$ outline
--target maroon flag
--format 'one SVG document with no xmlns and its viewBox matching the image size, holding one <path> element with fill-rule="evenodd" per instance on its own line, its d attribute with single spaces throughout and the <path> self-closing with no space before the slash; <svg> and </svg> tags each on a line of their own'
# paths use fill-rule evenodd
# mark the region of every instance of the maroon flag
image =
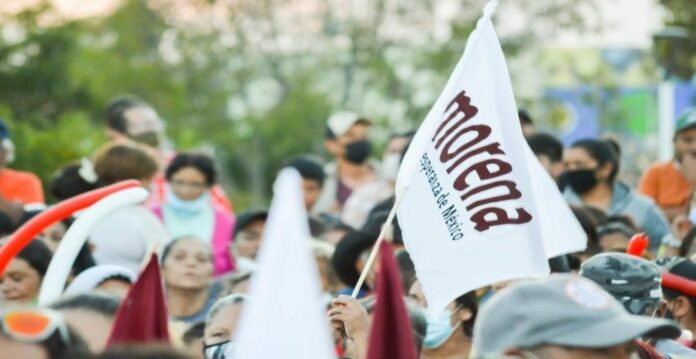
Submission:
<svg viewBox="0 0 696 359">
<path fill-rule="evenodd" d="M 377 277 L 376 290 L 377 296 L 370 334 L 367 359 L 417 359 L 418 357 L 411 328 L 411 323 L 402 294 L 402 284 L 391 245 L 385 241 L 380 244 L 380 270 Z"/>
<path fill-rule="evenodd" d="M 157 258 L 154 253 L 149 262 L 129 291 L 127 296 L 121 304 L 117 313 L 107 347 L 124 344 L 134 343 L 139 344 L 157 342 L 169 342 L 168 323 L 168 318 L 165 299 Z"/>
</svg>

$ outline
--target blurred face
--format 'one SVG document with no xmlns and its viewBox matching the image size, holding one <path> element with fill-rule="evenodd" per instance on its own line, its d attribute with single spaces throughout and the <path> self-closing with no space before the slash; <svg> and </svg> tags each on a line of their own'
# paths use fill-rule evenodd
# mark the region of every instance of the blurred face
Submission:
<svg viewBox="0 0 696 359">
<path fill-rule="evenodd" d="M 311 210 L 318 199 L 322 189 L 321 185 L 318 181 L 310 179 L 303 179 L 302 181 L 304 198 L 305 208 L 309 211 Z"/>
<path fill-rule="evenodd" d="M 603 235 L 599 239 L 599 243 L 600 247 L 604 250 L 612 250 L 624 248 L 627 248 L 631 238 L 626 235 L 622 233 L 611 233 Z"/>
<path fill-rule="evenodd" d="M 608 163 L 600 166 L 597 160 L 591 157 L 587 151 L 581 148 L 576 147 L 572 147 L 564 151 L 564 155 L 563 164 L 566 171 L 583 170 L 594 170 L 597 180 L 607 182 L 609 179 L 612 169 L 612 165 Z"/>
<path fill-rule="evenodd" d="M 413 299 L 416 304 L 423 308 L 427 308 L 427 302 L 421 286 L 419 281 L 415 281 L 409 290 L 409 298 Z"/>
<path fill-rule="evenodd" d="M 13 340 L 2 334 L 0 334 L 0 348 L 2 348 L 2 358 L 24 358 L 47 359 L 49 358 L 47 351 L 38 344 L 28 344 Z"/>
<path fill-rule="evenodd" d="M 137 136 L 149 132 L 160 133 L 164 133 L 164 123 L 153 108 L 146 106 L 135 106 L 125 111 L 124 114 L 127 124 L 127 135 L 132 136 Z"/>
<path fill-rule="evenodd" d="M 213 273 L 213 266 L 211 254 L 207 245 L 200 241 L 193 239 L 182 239 L 173 245 L 163 264 L 164 284 L 169 288 L 175 288 L 185 290 L 202 290 L 207 288 L 211 284 Z"/>
<path fill-rule="evenodd" d="M 58 222 L 44 230 L 39 238 L 43 241 L 52 252 L 55 252 L 59 244 L 66 232 L 67 228 L 62 222 Z"/>
<path fill-rule="evenodd" d="M 27 303 L 32 301 L 37 297 L 40 287 L 42 278 L 38 272 L 30 266 L 25 260 L 18 258 L 14 258 L 9 264 L 5 271 L 4 276 L 0 282 L 0 289 L 5 302 L 10 302 Z"/>
<path fill-rule="evenodd" d="M 351 127 L 345 134 L 334 139 L 328 140 L 326 144 L 328 152 L 337 157 L 343 157 L 345 154 L 345 146 L 353 142 L 367 139 L 368 137 L 369 123 L 358 122 Z"/>
<path fill-rule="evenodd" d="M 408 143 L 408 137 L 393 137 L 387 144 L 385 151 L 385 156 L 388 154 L 392 154 L 401 155 L 405 148 Z"/>
<path fill-rule="evenodd" d="M 208 188 L 206 182 L 206 178 L 204 174 L 197 169 L 192 167 L 185 167 L 176 172 L 172 177 L 170 183 L 171 188 L 175 195 L 179 198 L 186 201 L 191 201 L 197 199 L 203 195 Z"/>
<path fill-rule="evenodd" d="M 253 221 L 237 234 L 233 243 L 234 255 L 238 257 L 244 257 L 255 260 L 262 241 L 265 225 L 265 220 L 261 219 Z"/>
<path fill-rule="evenodd" d="M 78 309 L 67 309 L 60 311 L 66 321 L 86 342 L 92 352 L 100 352 L 104 350 L 112 328 L 113 320 L 101 314 L 90 311 Z"/>
<path fill-rule="evenodd" d="M 115 295 L 121 298 L 125 298 L 131 286 L 131 285 L 126 282 L 122 280 L 116 279 L 107 279 L 107 280 L 98 285 L 95 289 L 99 291 Z"/>
<path fill-rule="evenodd" d="M 237 326 L 242 309 L 242 303 L 228 305 L 221 309 L 215 316 L 209 325 L 206 326 L 205 331 L 205 337 L 204 341 L 205 345 L 212 345 L 227 341 L 235 335 Z"/>
<path fill-rule="evenodd" d="M 677 159 L 681 160 L 685 155 L 689 154 L 696 157 L 696 128 L 690 128 L 680 132 L 676 135 L 674 140 L 675 152 Z"/>
</svg>

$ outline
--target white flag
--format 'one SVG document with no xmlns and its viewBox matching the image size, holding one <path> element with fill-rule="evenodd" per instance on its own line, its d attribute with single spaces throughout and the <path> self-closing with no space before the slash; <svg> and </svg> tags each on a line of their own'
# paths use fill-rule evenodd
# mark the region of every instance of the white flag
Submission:
<svg viewBox="0 0 696 359">
<path fill-rule="evenodd" d="M 468 41 L 463 55 L 440 96 L 416 134 L 402 164 L 397 180 L 398 216 L 406 247 L 413 261 L 431 311 L 437 311 L 465 292 L 504 280 L 546 276 L 549 272 L 547 257 L 584 249 L 586 238 L 554 183 L 530 151 L 523 137 L 504 56 L 490 19 L 493 7 L 490 2 Z"/>
<path fill-rule="evenodd" d="M 243 312 L 230 358 L 280 359 L 285 358 L 327 359 L 336 357 L 330 336 L 330 329 L 325 313 L 325 304 L 321 298 L 320 282 L 315 259 L 308 245 L 309 232 L 307 217 L 303 203 L 301 179 L 298 173 L 291 169 L 284 169 L 280 173 L 274 185 L 274 196 L 258 258 L 258 266 L 250 285 L 250 299 Z"/>
</svg>

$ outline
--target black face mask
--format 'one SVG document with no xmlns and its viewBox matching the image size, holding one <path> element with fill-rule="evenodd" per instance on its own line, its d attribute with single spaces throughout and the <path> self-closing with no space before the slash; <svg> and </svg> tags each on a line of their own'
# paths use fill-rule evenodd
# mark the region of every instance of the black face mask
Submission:
<svg viewBox="0 0 696 359">
<path fill-rule="evenodd" d="M 561 181 L 564 185 L 568 186 L 574 190 L 578 194 L 583 194 L 587 192 L 593 188 L 598 184 L 598 180 L 595 174 L 595 169 L 581 169 L 577 170 L 567 171 L 562 174 Z"/>
<path fill-rule="evenodd" d="M 157 148 L 162 144 L 162 140 L 161 136 L 158 132 L 150 131 L 149 132 L 145 132 L 141 134 L 135 135 L 131 135 L 129 136 L 133 141 L 153 147 Z"/>
<path fill-rule="evenodd" d="M 344 158 L 349 162 L 355 164 L 361 164 L 365 162 L 371 154 L 372 148 L 371 143 L 367 140 L 358 140 L 345 145 L 345 151 Z"/>
</svg>

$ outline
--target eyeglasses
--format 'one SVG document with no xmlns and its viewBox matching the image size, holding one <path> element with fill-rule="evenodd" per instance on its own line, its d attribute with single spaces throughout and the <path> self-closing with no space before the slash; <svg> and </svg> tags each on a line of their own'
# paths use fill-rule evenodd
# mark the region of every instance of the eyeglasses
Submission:
<svg viewBox="0 0 696 359">
<path fill-rule="evenodd" d="M 17 309 L 2 311 L 0 319 L 0 327 L 6 335 L 18 341 L 32 343 L 38 343 L 50 338 L 57 330 L 62 340 L 66 345 L 70 344 L 67 328 L 65 322 L 59 314 L 51 310 L 45 309 L 31 309 Z"/>
<path fill-rule="evenodd" d="M 206 188 L 206 184 L 205 183 L 197 182 L 189 182 L 174 180 L 173 179 L 170 183 L 171 187 L 185 188 L 189 188 L 195 190 L 202 190 Z"/>
</svg>

